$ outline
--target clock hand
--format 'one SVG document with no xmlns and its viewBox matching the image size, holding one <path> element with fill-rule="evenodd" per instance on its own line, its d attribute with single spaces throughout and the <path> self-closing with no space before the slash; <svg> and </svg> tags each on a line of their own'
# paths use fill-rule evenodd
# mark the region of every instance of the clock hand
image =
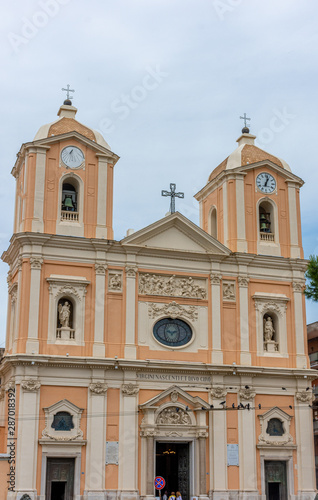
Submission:
<svg viewBox="0 0 318 500">
<path fill-rule="evenodd" d="M 264 187 L 266 187 L 269 179 L 268 175 L 266 178 L 266 183 L 265 181 Z"/>
</svg>

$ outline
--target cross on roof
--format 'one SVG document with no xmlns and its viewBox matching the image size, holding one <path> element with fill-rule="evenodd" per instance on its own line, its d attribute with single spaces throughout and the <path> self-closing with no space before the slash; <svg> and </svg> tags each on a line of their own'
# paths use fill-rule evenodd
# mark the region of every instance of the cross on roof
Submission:
<svg viewBox="0 0 318 500">
<path fill-rule="evenodd" d="M 171 213 L 175 213 L 175 199 L 176 197 L 180 198 L 184 198 L 184 193 L 181 192 L 177 193 L 175 192 L 176 188 L 176 184 L 172 183 L 170 183 L 170 191 L 162 190 L 161 193 L 162 196 L 169 196 L 171 197 L 170 210 Z"/>
<path fill-rule="evenodd" d="M 70 96 L 70 92 L 75 92 L 75 90 L 71 89 L 70 90 L 70 85 L 68 84 L 66 89 L 64 88 L 62 88 L 62 91 L 66 91 L 67 95 L 67 99 L 72 99 L 74 98 Z"/>
<path fill-rule="evenodd" d="M 247 127 L 247 120 L 249 120 L 250 122 L 251 118 L 248 118 L 245 112 L 243 116 L 239 116 L 241 117 L 239 118 L 244 120 L 244 126 Z"/>
</svg>

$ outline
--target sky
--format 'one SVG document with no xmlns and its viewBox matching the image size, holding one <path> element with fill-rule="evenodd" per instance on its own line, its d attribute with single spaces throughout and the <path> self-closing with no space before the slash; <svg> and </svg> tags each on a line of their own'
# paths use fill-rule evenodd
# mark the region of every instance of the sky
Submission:
<svg viewBox="0 0 318 500">
<path fill-rule="evenodd" d="M 185 200 L 177 200 L 177 209 L 195 223 L 199 224 L 199 207 L 193 195 L 206 184 L 210 172 L 234 150 L 243 125 L 240 117 L 245 113 L 251 118 L 250 131 L 257 136 L 257 145 L 288 162 L 293 172 L 305 181 L 301 194 L 302 224 L 305 257 L 318 253 L 318 238 L 315 211 L 318 175 L 317 150 L 318 4 L 312 0 L 139 0 L 17 0 L 5 3 L 0 21 L 0 54 L 1 60 L 0 91 L 1 100 L 0 229 L 0 248 L 5 251 L 12 233 L 15 181 L 10 173 L 22 142 L 32 141 L 39 127 L 56 119 L 56 114 L 65 97 L 61 89 L 68 85 L 75 90 L 73 103 L 78 109 L 77 120 L 101 132 L 120 159 L 115 168 L 114 201 L 114 218 L 115 240 L 123 239 L 128 228 L 139 229 L 163 217 L 169 209 L 169 200 L 161 196 L 161 189 L 168 189 L 171 182 L 177 183 L 177 190 L 185 193 Z M 0 263 L 0 346 L 4 345 L 6 317 L 7 285 L 7 264 Z M 318 304 L 307 301 L 307 324 L 318 320 Z"/>
</svg>

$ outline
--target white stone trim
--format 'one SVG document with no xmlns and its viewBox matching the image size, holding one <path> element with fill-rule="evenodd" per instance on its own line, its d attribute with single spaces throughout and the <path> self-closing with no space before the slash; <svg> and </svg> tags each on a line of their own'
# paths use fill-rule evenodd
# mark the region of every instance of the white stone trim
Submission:
<svg viewBox="0 0 318 500">
<path fill-rule="evenodd" d="M 236 177 L 236 211 L 237 233 L 237 252 L 247 252 L 246 230 L 245 227 L 245 210 L 244 187 L 244 175 L 239 175 L 239 173 Z"/>
<path fill-rule="evenodd" d="M 223 245 L 228 246 L 228 205 L 227 186 L 227 182 L 228 181 L 224 182 L 222 186 L 223 190 L 223 218 L 224 234 L 224 238 Z"/>
<path fill-rule="evenodd" d="M 43 408 L 45 415 L 45 422 L 46 426 L 42 432 L 42 437 L 40 441 L 45 442 L 59 442 L 64 443 L 76 441 L 83 441 L 83 432 L 80 427 L 81 415 L 84 410 L 78 407 L 69 401 L 65 399 L 54 404 L 49 407 Z M 67 412 L 72 415 L 73 419 L 74 428 L 69 431 L 56 431 L 52 426 L 53 420 L 56 413 L 62 411 Z"/>
<path fill-rule="evenodd" d="M 32 231 L 37 232 L 43 232 L 44 227 L 43 220 L 44 198 L 45 180 L 46 155 L 48 147 L 41 148 L 40 146 L 35 149 L 36 155 L 36 165 L 34 193 L 34 206 L 32 226 Z"/>
<path fill-rule="evenodd" d="M 294 444 L 292 435 L 290 433 L 290 424 L 292 417 L 278 407 L 274 407 L 262 415 L 257 415 L 260 421 L 261 429 L 261 433 L 258 438 L 258 448 L 263 447 L 273 447 L 290 445 Z M 269 420 L 274 418 L 279 419 L 283 424 L 284 434 L 281 436 L 273 436 L 269 435 L 266 431 L 268 424 Z"/>
<path fill-rule="evenodd" d="M 85 304 L 86 287 L 91 283 L 84 277 L 79 277 L 59 275 L 51 275 L 47 280 L 49 287 L 49 312 L 48 335 L 48 344 L 59 344 L 84 345 Z M 63 296 L 70 297 L 73 301 L 73 328 L 75 331 L 75 339 L 65 340 L 56 339 L 57 319 L 57 308 L 58 302 Z"/>
<path fill-rule="evenodd" d="M 26 345 L 26 353 L 38 353 L 39 351 L 38 329 L 39 315 L 40 296 L 41 278 L 41 269 L 43 261 L 42 257 L 38 255 L 30 257 L 31 276 L 30 279 L 30 296 L 29 311 L 28 334 L 28 339 Z"/>
<path fill-rule="evenodd" d="M 297 215 L 296 192 L 296 187 L 294 182 L 288 182 L 288 203 L 290 227 L 290 234 L 291 258 L 300 258 L 300 251 L 298 239 L 298 220 Z"/>
<path fill-rule="evenodd" d="M 107 178 L 108 162 L 107 158 L 99 155 L 98 158 L 98 178 L 97 209 L 97 213 L 96 238 L 107 238 L 106 218 L 107 214 Z"/>
</svg>

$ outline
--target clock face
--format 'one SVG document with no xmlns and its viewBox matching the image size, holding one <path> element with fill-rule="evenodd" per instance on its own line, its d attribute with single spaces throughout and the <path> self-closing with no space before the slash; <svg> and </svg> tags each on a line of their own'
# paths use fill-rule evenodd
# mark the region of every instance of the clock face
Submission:
<svg viewBox="0 0 318 500">
<path fill-rule="evenodd" d="M 181 347 L 189 343 L 192 338 L 192 331 L 189 325 L 182 320 L 169 318 L 165 318 L 160 320 L 154 325 L 153 332 L 154 336 L 158 342 L 166 346 L 173 347 Z"/>
<path fill-rule="evenodd" d="M 61 159 L 62 161 L 67 167 L 72 168 L 78 168 L 84 161 L 84 154 L 78 147 L 72 146 L 67 146 L 62 150 L 61 155 Z"/>
<path fill-rule="evenodd" d="M 257 176 L 256 181 L 256 185 L 261 192 L 266 193 L 271 193 L 275 191 L 276 187 L 276 181 L 272 175 L 266 172 L 262 172 Z"/>
</svg>

